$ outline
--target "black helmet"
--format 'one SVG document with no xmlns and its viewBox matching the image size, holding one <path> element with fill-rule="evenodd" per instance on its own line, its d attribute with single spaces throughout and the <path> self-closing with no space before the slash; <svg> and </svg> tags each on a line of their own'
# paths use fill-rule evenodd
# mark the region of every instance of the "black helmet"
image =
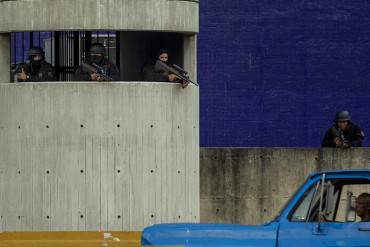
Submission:
<svg viewBox="0 0 370 247">
<path fill-rule="evenodd" d="M 99 43 L 95 43 L 93 44 L 92 44 L 89 50 L 89 53 L 92 54 L 100 54 L 104 56 L 105 54 L 105 48 L 103 44 Z"/>
<path fill-rule="evenodd" d="M 343 121 L 350 121 L 351 119 L 350 115 L 348 111 L 341 111 L 336 113 L 334 122 Z"/>
<path fill-rule="evenodd" d="M 29 57 L 39 55 L 44 59 L 45 55 L 43 49 L 40 47 L 34 47 L 30 48 L 30 49 L 28 53 Z"/>
</svg>

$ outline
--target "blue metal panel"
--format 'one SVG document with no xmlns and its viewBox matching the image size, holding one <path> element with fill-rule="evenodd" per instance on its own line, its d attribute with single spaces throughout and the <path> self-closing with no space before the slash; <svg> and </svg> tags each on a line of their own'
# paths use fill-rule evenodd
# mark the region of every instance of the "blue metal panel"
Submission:
<svg viewBox="0 0 370 247">
<path fill-rule="evenodd" d="M 295 222 L 286 222 L 281 225 L 279 233 L 279 242 L 278 246 L 285 247 L 293 247 L 297 246 L 304 247 L 316 247 L 339 246 L 348 246 L 346 247 L 355 246 L 370 246 L 370 231 L 360 231 L 359 228 L 364 228 L 370 226 L 369 222 L 351 223 L 329 223 L 327 222 L 321 223 L 321 230 L 319 233 L 315 232 L 318 224 L 317 223 Z"/>
<path fill-rule="evenodd" d="M 370 178 L 370 170 L 368 169 L 353 169 L 349 170 L 340 170 L 324 171 L 312 173 L 309 176 L 310 179 L 314 178 L 312 177 L 316 177 L 320 176 L 325 173 L 327 175 L 331 175 L 329 176 L 335 175 L 339 175 L 343 176 L 343 175 L 347 178 L 352 178 L 352 176 L 360 176 L 363 178 Z"/>
<path fill-rule="evenodd" d="M 316 1 L 272 1 L 254 0 L 250 1 L 234 0 L 201 0 L 200 5 L 200 24 L 198 64 L 198 78 L 201 85 L 201 147 L 222 146 L 232 147 L 239 146 L 253 147 L 260 146 L 293 146 L 304 147 L 319 146 L 326 130 L 331 124 L 335 112 L 345 108 L 350 111 L 354 121 L 364 128 L 365 133 L 370 133 L 368 107 L 370 103 L 370 65 L 369 61 L 370 51 L 370 3 L 366 1 L 336 1 L 332 0 Z M 369 146 L 370 141 L 366 140 L 364 145 Z"/>
<path fill-rule="evenodd" d="M 172 245 L 191 246 L 209 246 L 230 247 L 234 246 L 257 247 L 261 246 L 270 247 L 276 247 L 276 241 L 278 225 L 276 222 L 262 226 L 225 225 L 221 224 L 166 224 L 156 225 L 144 229 L 142 236 L 142 244 L 145 245 L 168 246 Z"/>
<path fill-rule="evenodd" d="M 317 230 L 318 222 L 289 222 L 288 215 L 304 194 L 312 185 L 320 180 L 323 173 L 315 173 L 310 176 L 284 208 L 279 216 L 273 221 L 264 225 L 258 226 L 231 225 L 213 224 L 166 224 L 156 225 L 144 229 L 142 236 L 142 245 L 154 245 L 163 246 L 167 245 L 198 246 L 277 246 L 285 247 L 298 246 L 316 247 L 327 246 L 370 246 L 370 226 L 369 222 L 356 222 L 350 223 L 328 222 L 322 222 L 319 230 Z M 327 179 L 370 179 L 370 170 L 353 170 L 349 171 L 337 171 L 325 172 Z"/>
</svg>

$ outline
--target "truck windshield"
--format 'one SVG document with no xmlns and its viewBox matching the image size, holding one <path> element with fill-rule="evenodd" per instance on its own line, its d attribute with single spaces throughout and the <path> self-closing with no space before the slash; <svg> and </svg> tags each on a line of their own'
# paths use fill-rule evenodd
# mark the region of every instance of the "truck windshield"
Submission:
<svg viewBox="0 0 370 247">
<path fill-rule="evenodd" d="M 278 220 L 285 209 L 296 196 L 297 194 L 303 187 L 306 183 L 307 182 L 307 178 L 303 184 L 302 182 L 302 185 L 298 187 L 298 188 L 290 198 L 290 199 L 286 201 L 286 202 L 279 211 L 277 215 L 275 216 L 274 221 L 277 221 Z"/>
</svg>

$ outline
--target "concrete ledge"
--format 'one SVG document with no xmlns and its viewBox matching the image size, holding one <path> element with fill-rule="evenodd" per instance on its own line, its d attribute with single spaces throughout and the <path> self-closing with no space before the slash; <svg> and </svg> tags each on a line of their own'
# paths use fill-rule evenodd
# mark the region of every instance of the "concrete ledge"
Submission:
<svg viewBox="0 0 370 247">
<path fill-rule="evenodd" d="M 200 178 L 201 222 L 208 222 L 250 224 L 260 224 L 272 219 L 285 203 L 305 180 L 309 174 L 316 171 L 342 169 L 370 168 L 370 148 L 356 148 L 344 150 L 329 148 L 325 149 L 313 148 L 202 148 L 200 158 Z"/>
<path fill-rule="evenodd" d="M 183 90 L 179 84 L 163 83 L 118 82 L 110 83 L 75 82 L 59 83 L 34 83 L 0 84 L 0 199 L 0 231 L 89 231 L 106 230 L 135 231 L 156 223 L 171 222 L 199 222 L 199 133 L 198 88 L 191 86 Z"/>
<path fill-rule="evenodd" d="M 198 1 L 156 0 L 38 0 L 26 1 L 18 0 L 16 1 L 0 1 L 0 32 L 39 31 L 80 30 L 103 30 L 162 31 L 192 33 L 197 33 L 199 29 Z"/>
</svg>

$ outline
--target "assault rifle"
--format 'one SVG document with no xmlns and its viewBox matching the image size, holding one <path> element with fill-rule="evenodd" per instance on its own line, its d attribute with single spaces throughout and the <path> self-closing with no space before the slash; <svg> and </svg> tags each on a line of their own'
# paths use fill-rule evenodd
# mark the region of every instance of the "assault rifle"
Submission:
<svg viewBox="0 0 370 247">
<path fill-rule="evenodd" d="M 188 85 L 186 84 L 191 83 L 197 86 L 199 86 L 199 84 L 189 79 L 188 72 L 183 69 L 179 66 L 175 64 L 174 63 L 173 67 L 168 65 L 165 63 L 159 60 L 158 59 L 155 65 L 155 70 L 158 71 L 162 71 L 164 75 L 174 74 L 179 80 L 183 81 L 183 84 Z"/>
<path fill-rule="evenodd" d="M 11 70 L 12 75 L 14 80 L 14 82 L 18 82 L 18 74 L 22 73 L 22 70 L 26 71 L 25 70 L 27 69 L 25 69 L 27 64 L 25 62 L 21 62 L 21 63 L 16 64 L 14 68 L 13 66 L 14 69 Z"/>
<path fill-rule="evenodd" d="M 16 65 L 15 67 L 12 71 L 12 73 L 17 74 L 22 72 L 22 69 L 25 69 L 26 65 L 26 63 L 22 62 L 17 64 Z"/>
<path fill-rule="evenodd" d="M 98 65 L 94 63 L 91 65 L 86 63 L 82 63 L 81 65 L 84 71 L 88 72 L 90 75 L 95 73 L 96 74 L 103 80 L 101 81 L 112 81 L 113 79 L 105 73 L 104 69 Z"/>
<path fill-rule="evenodd" d="M 335 138 L 339 138 L 341 142 L 337 147 L 342 148 L 349 148 L 350 146 L 350 141 L 346 139 L 346 138 L 342 130 L 336 127 L 332 127 L 331 130 L 332 135 L 336 136 L 335 137 Z"/>
</svg>

